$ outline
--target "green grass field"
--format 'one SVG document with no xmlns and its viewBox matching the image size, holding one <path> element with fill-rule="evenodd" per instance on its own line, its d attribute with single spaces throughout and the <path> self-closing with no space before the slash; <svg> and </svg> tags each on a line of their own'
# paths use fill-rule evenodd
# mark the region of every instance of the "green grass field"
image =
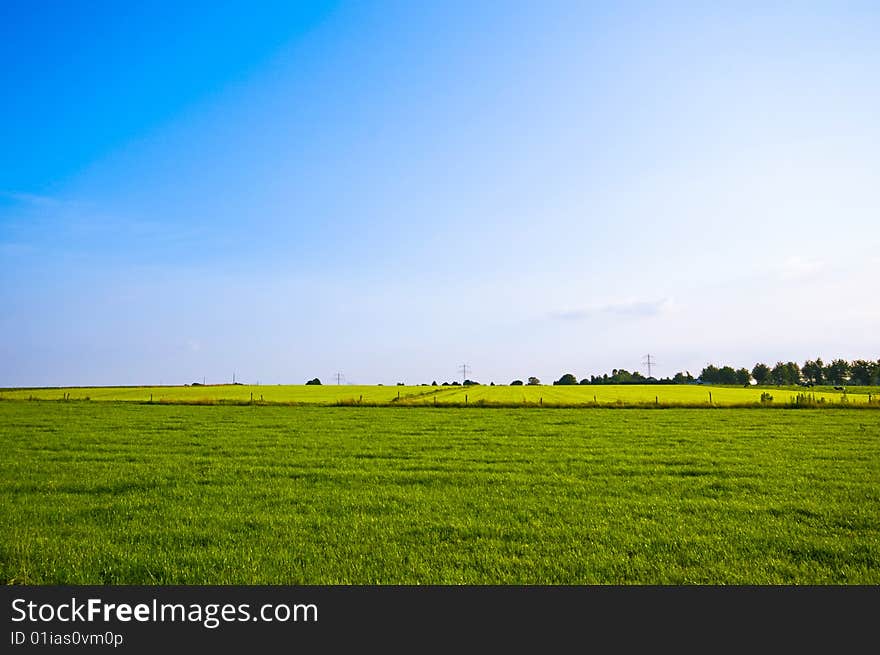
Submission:
<svg viewBox="0 0 880 655">
<path fill-rule="evenodd" d="M 880 584 L 880 424 L 877 413 L 810 409 L 788 412 L 689 409 L 609 411 L 511 409 L 497 411 L 329 407 L 145 405 L 134 403 L 1 402 L 0 407 L 0 495 L 0 576 L 7 583 L 56 584 L 310 584 L 609 583 Z"/>
<path fill-rule="evenodd" d="M 808 393 L 827 405 L 865 405 L 870 402 L 880 408 L 880 388 L 858 388 L 845 394 L 830 387 L 811 389 L 764 387 L 716 387 L 697 385 L 655 385 L 497 386 L 443 387 L 419 386 L 275 385 L 271 386 L 214 385 L 208 386 L 39 388 L 0 390 L 0 399 L 17 400 L 25 399 L 58 400 L 66 397 L 72 400 L 85 399 L 100 401 L 175 402 L 189 403 L 254 402 L 325 405 L 357 403 L 366 404 L 447 405 L 478 404 L 510 406 L 519 404 L 552 406 L 641 405 L 653 404 L 698 406 L 711 404 L 719 406 L 758 405 L 765 391 L 774 397 L 770 406 L 790 405 L 800 393 Z"/>
</svg>

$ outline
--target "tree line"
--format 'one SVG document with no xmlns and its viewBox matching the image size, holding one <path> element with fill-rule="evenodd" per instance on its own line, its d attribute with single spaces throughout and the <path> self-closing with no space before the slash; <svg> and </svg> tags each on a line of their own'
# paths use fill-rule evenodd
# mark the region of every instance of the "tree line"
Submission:
<svg viewBox="0 0 880 655">
<path fill-rule="evenodd" d="M 700 378 L 705 383 L 729 384 L 750 383 L 752 379 L 759 385 L 775 385 L 779 386 L 800 385 L 880 385 L 880 360 L 872 361 L 861 359 L 850 361 L 842 359 L 835 359 L 826 364 L 818 357 L 814 360 L 807 360 L 801 367 L 795 362 L 778 362 L 772 367 L 763 363 L 758 363 L 749 371 L 742 369 L 735 371 L 729 366 L 719 368 L 712 365 L 705 367 L 701 373 Z M 748 378 L 742 383 L 743 373 L 748 374 Z"/>
<path fill-rule="evenodd" d="M 676 373 L 673 377 L 660 378 L 646 377 L 638 372 L 630 372 L 624 369 L 613 369 L 611 374 L 595 375 L 579 380 L 572 373 L 566 373 L 552 384 L 557 385 L 622 384 L 690 384 L 697 383 L 731 385 L 751 385 L 753 381 L 759 385 L 793 386 L 800 385 L 880 385 L 880 361 L 835 359 L 826 365 L 820 357 L 813 360 L 808 360 L 801 366 L 794 362 L 778 362 L 772 367 L 764 363 L 758 363 L 750 370 L 744 367 L 737 369 L 729 365 L 719 366 L 708 364 L 695 379 L 688 371 Z"/>
<path fill-rule="evenodd" d="M 599 385 L 606 384 L 610 385 L 643 384 L 689 384 L 698 381 L 688 372 L 679 372 L 672 377 L 661 378 L 647 377 L 636 371 L 631 372 L 625 369 L 613 369 L 611 374 L 595 375 L 579 380 L 571 373 L 566 373 L 553 383 L 553 385 Z"/>
<path fill-rule="evenodd" d="M 712 364 L 707 365 L 696 378 L 688 371 L 676 373 L 673 377 L 658 378 L 647 377 L 636 371 L 631 372 L 625 369 L 613 369 L 611 374 L 595 375 L 578 380 L 572 373 L 564 373 L 553 385 L 688 384 L 698 383 L 728 385 L 751 385 L 753 380 L 758 385 L 790 386 L 805 385 L 846 385 L 869 386 L 880 385 L 880 359 L 873 361 L 861 359 L 850 361 L 836 358 L 826 365 L 818 356 L 815 360 L 807 360 L 801 367 L 795 362 L 777 362 L 773 367 L 759 362 L 750 370 L 744 367 L 736 369 L 728 365 L 719 367 Z M 426 384 L 420 386 L 473 386 L 481 383 L 466 378 L 462 384 L 456 381 Z M 540 378 L 533 376 L 527 378 L 526 385 L 541 385 Z M 321 385 L 321 380 L 315 378 L 308 381 L 306 385 Z M 524 385 L 523 380 L 512 380 L 510 386 Z"/>
</svg>

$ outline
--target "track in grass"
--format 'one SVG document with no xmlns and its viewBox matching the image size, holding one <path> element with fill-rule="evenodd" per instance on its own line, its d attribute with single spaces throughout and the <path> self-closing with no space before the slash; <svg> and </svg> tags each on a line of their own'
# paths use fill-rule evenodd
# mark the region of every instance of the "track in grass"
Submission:
<svg viewBox="0 0 880 655">
<path fill-rule="evenodd" d="M 4 581 L 40 584 L 217 584 L 704 583 L 880 583 L 880 425 L 873 412 L 694 410 L 604 412 L 515 410 L 397 411 L 380 408 L 143 405 L 128 403 L 45 403 L 0 402 L 0 498 L 0 574 Z"/>
</svg>

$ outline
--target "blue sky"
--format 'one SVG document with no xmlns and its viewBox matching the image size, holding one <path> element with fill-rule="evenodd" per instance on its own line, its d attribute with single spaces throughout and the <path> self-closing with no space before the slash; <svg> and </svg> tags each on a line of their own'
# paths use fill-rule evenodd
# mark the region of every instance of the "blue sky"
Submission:
<svg viewBox="0 0 880 655">
<path fill-rule="evenodd" d="M 650 351 L 662 376 L 716 362 L 745 366 L 782 359 L 880 357 L 880 304 L 875 300 L 880 258 L 880 10 L 875 3 L 744 3 L 714 8 L 701 3 L 152 3 L 141 8 L 110 3 L 4 3 L 0 34 L 0 374 L 0 386 L 220 382 L 297 383 L 342 372 L 349 383 L 417 383 L 453 379 L 464 361 L 482 382 L 636 369 Z"/>
</svg>

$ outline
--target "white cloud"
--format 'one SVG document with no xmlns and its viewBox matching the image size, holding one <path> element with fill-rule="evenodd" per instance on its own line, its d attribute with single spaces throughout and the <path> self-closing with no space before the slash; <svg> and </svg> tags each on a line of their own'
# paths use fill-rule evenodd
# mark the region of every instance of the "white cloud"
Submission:
<svg viewBox="0 0 880 655">
<path fill-rule="evenodd" d="M 551 314 L 552 318 L 563 320 L 581 320 L 604 315 L 608 315 L 629 318 L 639 318 L 656 316 L 666 312 L 670 307 L 672 302 L 667 298 L 656 300 L 630 300 L 602 305 L 556 311 Z"/>
<path fill-rule="evenodd" d="M 826 265 L 824 261 L 818 259 L 799 256 L 789 256 L 783 263 L 779 271 L 779 275 L 782 280 L 800 280 L 809 279 L 819 275 L 826 269 Z"/>
</svg>

